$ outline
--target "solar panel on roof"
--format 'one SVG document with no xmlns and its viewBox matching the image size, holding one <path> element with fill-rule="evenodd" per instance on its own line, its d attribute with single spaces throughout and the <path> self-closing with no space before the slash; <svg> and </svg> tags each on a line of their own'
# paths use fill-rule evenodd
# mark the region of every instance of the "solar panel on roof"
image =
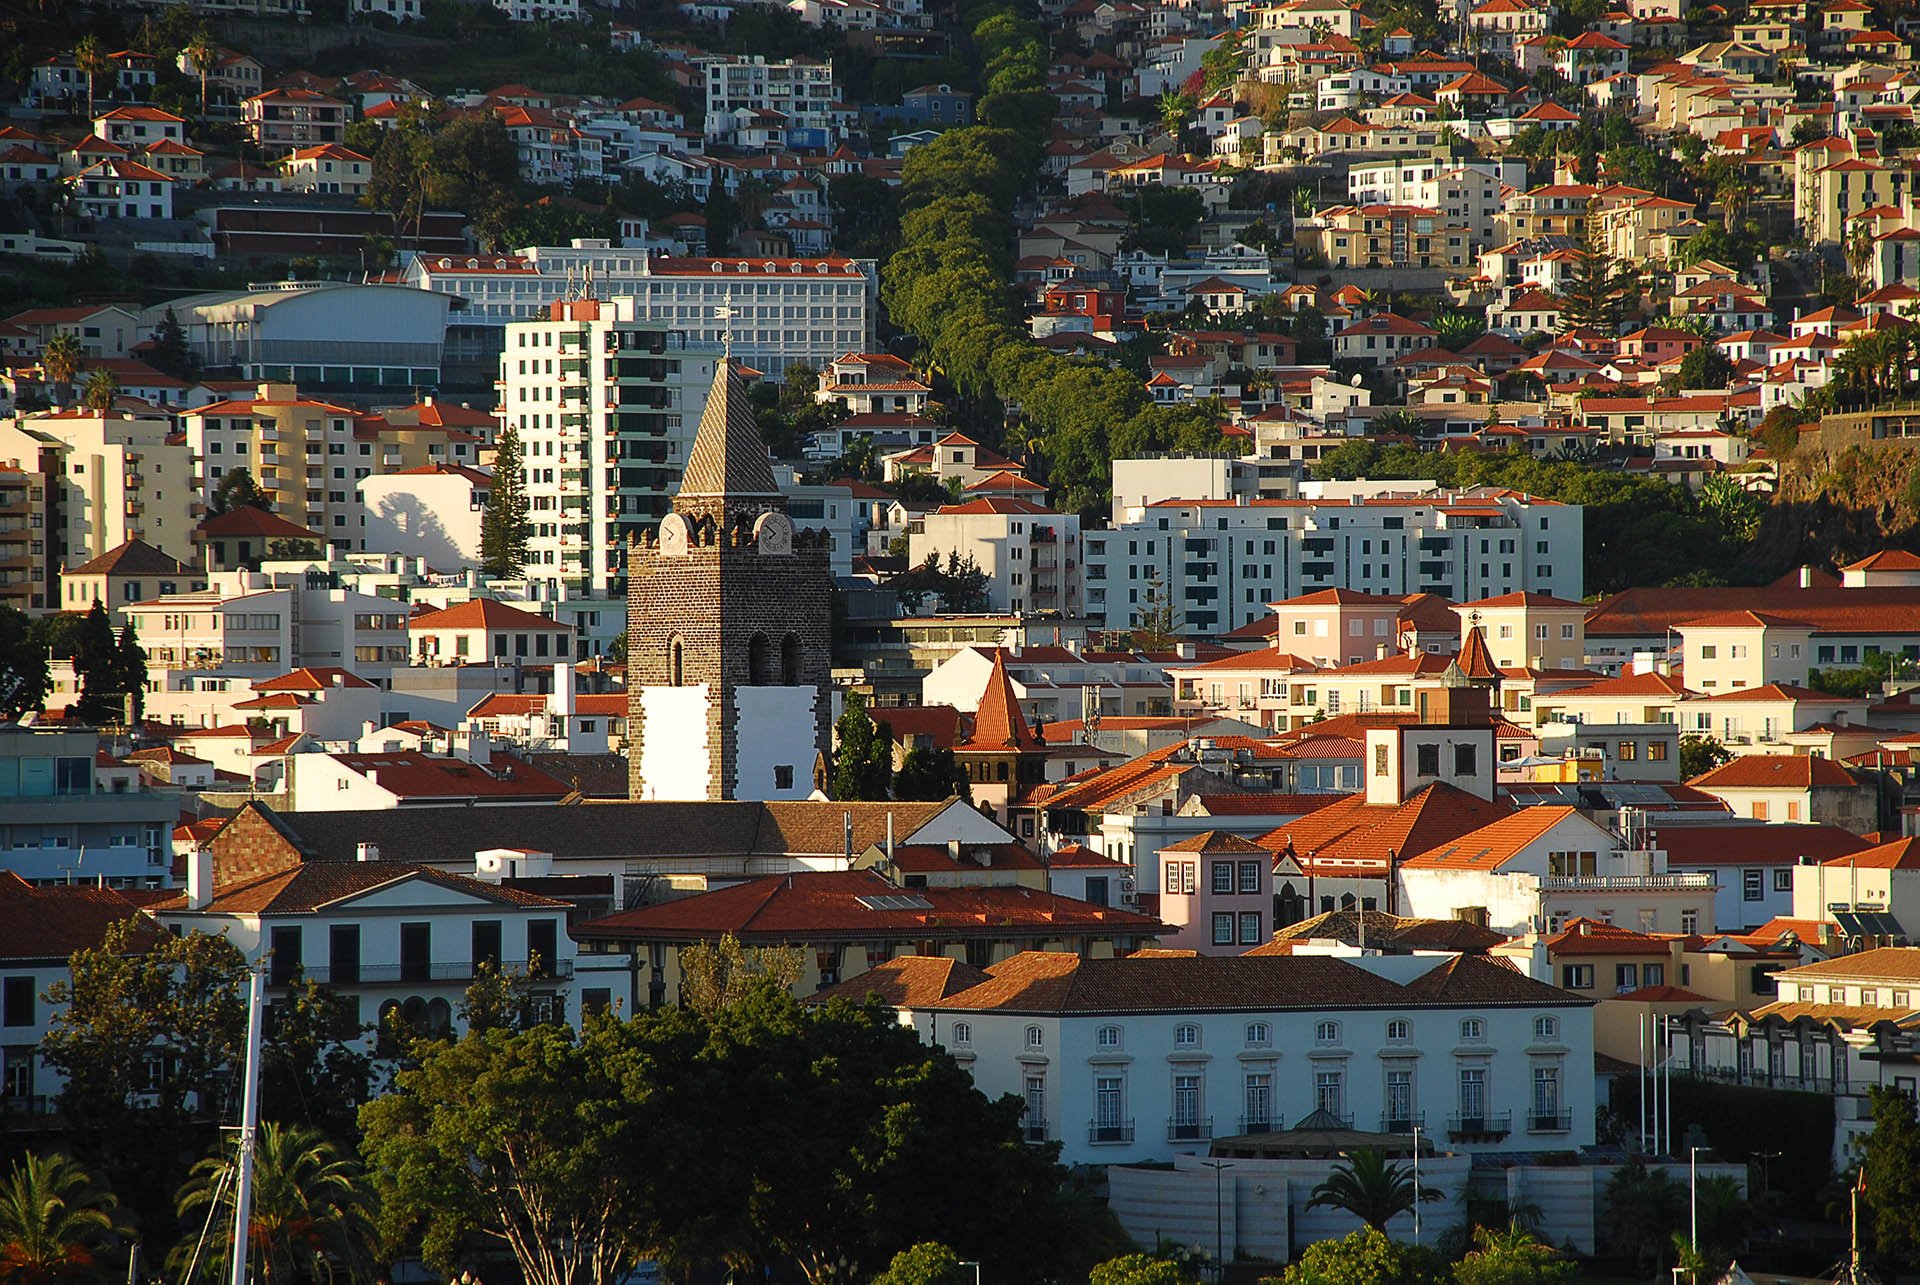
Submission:
<svg viewBox="0 0 1920 1285">
<path fill-rule="evenodd" d="M 1905 938 L 1904 930 L 1894 916 L 1884 911 L 1845 910 L 1833 912 L 1834 918 L 1843 935 L 1848 937 Z"/>
<path fill-rule="evenodd" d="M 878 910 L 929 910 L 933 908 L 932 903 L 923 897 L 909 894 L 860 895 L 857 899 L 866 908 Z"/>
</svg>

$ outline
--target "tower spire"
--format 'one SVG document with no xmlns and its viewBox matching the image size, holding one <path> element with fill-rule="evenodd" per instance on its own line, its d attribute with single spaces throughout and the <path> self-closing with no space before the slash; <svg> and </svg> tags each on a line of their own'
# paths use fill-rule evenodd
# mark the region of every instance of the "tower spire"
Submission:
<svg viewBox="0 0 1920 1285">
<path fill-rule="evenodd" d="M 774 479 L 764 441 L 759 434 L 743 381 L 734 362 L 728 357 L 716 363 L 715 374 L 678 493 L 678 498 L 777 499 L 782 495 Z"/>
</svg>

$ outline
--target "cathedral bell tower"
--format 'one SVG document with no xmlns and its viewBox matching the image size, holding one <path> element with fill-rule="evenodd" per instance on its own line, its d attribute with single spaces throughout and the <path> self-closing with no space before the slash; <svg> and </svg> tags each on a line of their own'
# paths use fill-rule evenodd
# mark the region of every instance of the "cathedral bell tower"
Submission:
<svg viewBox="0 0 1920 1285">
<path fill-rule="evenodd" d="M 629 797 L 635 800 L 806 799 L 830 731 L 830 534 L 795 529 L 775 480 L 736 365 L 720 361 L 672 511 L 628 547 L 628 712 Z"/>
</svg>

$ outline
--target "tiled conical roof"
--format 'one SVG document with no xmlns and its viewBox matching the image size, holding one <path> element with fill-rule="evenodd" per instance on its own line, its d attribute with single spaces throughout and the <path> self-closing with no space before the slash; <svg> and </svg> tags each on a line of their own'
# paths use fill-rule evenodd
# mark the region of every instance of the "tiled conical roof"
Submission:
<svg viewBox="0 0 1920 1285">
<path fill-rule="evenodd" d="M 980 701 L 971 735 L 959 748 L 978 750 L 1004 749 L 1037 750 L 1044 748 L 1044 742 L 1032 733 L 1021 710 L 1005 667 L 1004 652 L 996 648 L 991 673 Z"/>
<path fill-rule="evenodd" d="M 1471 627 L 1463 644 L 1458 664 L 1467 678 L 1476 682 L 1497 682 L 1501 675 L 1491 656 L 1482 626 L 1476 624 Z"/>
<path fill-rule="evenodd" d="M 716 363 L 715 376 L 688 460 L 679 491 L 681 497 L 772 497 L 780 494 L 773 476 L 765 444 L 757 429 L 745 386 L 731 358 Z"/>
</svg>

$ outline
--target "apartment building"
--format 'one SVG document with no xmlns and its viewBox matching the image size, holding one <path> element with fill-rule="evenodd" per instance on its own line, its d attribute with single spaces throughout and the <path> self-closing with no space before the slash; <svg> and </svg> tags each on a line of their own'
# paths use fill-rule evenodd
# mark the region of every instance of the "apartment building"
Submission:
<svg viewBox="0 0 1920 1285">
<path fill-rule="evenodd" d="M 494 377 L 509 323 L 546 318 L 554 303 L 579 297 L 584 279 L 601 300 L 632 296 L 636 315 L 682 333 L 691 348 L 719 348 L 728 343 L 735 358 L 779 381 L 794 364 L 821 371 L 842 354 L 874 349 L 879 272 L 875 261 L 840 258 L 688 258 L 652 255 L 641 247 L 616 247 L 603 239 L 577 239 L 566 247 L 529 247 L 512 256 L 414 256 L 403 271 L 406 283 L 423 290 L 462 297 L 468 306 L 448 319 L 444 353 L 448 365 L 484 366 L 487 378 Z"/>
<path fill-rule="evenodd" d="M 84 562 L 138 538 L 185 562 L 194 559 L 193 529 L 203 510 L 202 497 L 195 485 L 191 448 L 175 439 L 172 418 L 162 413 L 98 412 L 79 407 L 31 414 L 0 425 L 0 458 L 20 458 L 37 445 L 51 449 L 59 471 L 51 481 L 45 526 L 54 556 L 63 563 Z"/>
<path fill-rule="evenodd" d="M 554 302 L 543 320 L 510 323 L 498 379 L 506 420 L 521 436 L 531 527 L 525 577 L 546 596 L 623 593 L 625 544 L 665 515 L 688 457 L 720 350 L 690 346 L 687 334 L 650 319 L 637 298 L 622 295 L 605 301 L 589 298 Z"/>
<path fill-rule="evenodd" d="M 277 88 L 247 98 L 242 104 L 242 123 L 252 142 L 269 153 L 276 154 L 343 141 L 348 117 L 346 103 L 315 91 L 299 88 Z"/>
<path fill-rule="evenodd" d="M 988 575 L 989 610 L 1016 613 L 1056 613 L 1068 616 L 1081 615 L 1084 588 L 1080 520 L 1077 514 L 1062 514 L 1030 500 L 1004 496 L 984 496 L 936 509 L 909 529 L 909 562 L 919 567 L 931 556 L 955 553 L 972 557 Z"/>
<path fill-rule="evenodd" d="M 377 682 L 407 663 L 409 614 L 405 606 L 390 599 L 330 587 L 326 580 L 302 573 L 242 571 L 213 573 L 207 590 L 162 596 L 123 608 L 147 650 L 149 669 L 156 681 L 166 682 L 162 670 L 216 671 L 230 678 L 268 678 L 301 667 L 343 668 Z"/>
<path fill-rule="evenodd" d="M 1179 628 L 1200 635 L 1224 633 L 1266 617 L 1270 603 L 1334 587 L 1398 596 L 1429 592 L 1458 602 L 1526 590 L 1576 602 L 1582 596 L 1583 510 L 1510 491 L 1431 492 L 1328 500 L 1179 499 L 1151 503 L 1141 520 L 1085 534 L 1086 612 L 1112 628 L 1130 628 L 1153 601 L 1169 603 Z"/>
<path fill-rule="evenodd" d="M 0 604 L 25 612 L 43 609 L 52 604 L 56 590 L 54 584 L 54 560 L 47 551 L 51 544 L 46 535 L 48 478 L 39 468 L 28 469 L 10 461 L 0 463 Z"/>
<path fill-rule="evenodd" d="M 180 808 L 177 797 L 141 790 L 124 775 L 112 776 L 96 769 L 101 738 L 92 730 L 63 730 L 0 724 L 0 869 L 36 885 L 79 881 L 116 887 L 160 887 L 168 881 L 172 858 L 169 837 Z"/>
<path fill-rule="evenodd" d="M 838 95 L 831 64 L 804 58 L 770 60 L 762 56 L 712 57 L 705 60 L 706 87 L 705 132 L 709 141 L 726 145 L 739 144 L 766 112 L 778 115 L 778 143 L 797 147 L 807 143 L 809 134 L 818 134 L 818 143 L 827 143 L 833 128 L 833 108 Z"/>
<path fill-rule="evenodd" d="M 1295 223 L 1295 246 L 1331 267 L 1464 268 L 1469 262 L 1476 239 L 1466 223 L 1437 208 L 1414 205 L 1373 204 L 1332 207 Z M 1490 240 L 1490 234 L 1478 237 L 1478 244 Z"/>
</svg>

